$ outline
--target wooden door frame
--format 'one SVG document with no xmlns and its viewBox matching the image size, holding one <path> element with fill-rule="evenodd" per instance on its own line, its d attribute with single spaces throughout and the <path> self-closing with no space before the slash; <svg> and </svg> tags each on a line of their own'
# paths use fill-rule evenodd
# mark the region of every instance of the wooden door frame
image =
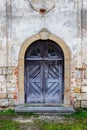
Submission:
<svg viewBox="0 0 87 130">
<path fill-rule="evenodd" d="M 70 85 L 71 79 L 71 56 L 69 48 L 65 43 L 65 42 L 58 37 L 55 36 L 49 32 L 45 29 L 41 30 L 38 34 L 33 36 L 29 38 L 25 41 L 24 42 L 21 47 L 20 49 L 18 63 L 18 82 L 19 80 L 18 89 L 18 104 L 24 104 L 25 102 L 24 84 L 24 59 L 25 53 L 27 49 L 31 44 L 37 40 L 41 40 L 40 39 L 44 40 L 48 40 L 48 39 L 53 41 L 57 43 L 61 48 L 63 50 L 64 56 L 64 71 L 65 69 L 64 76 L 64 104 L 66 105 L 70 105 L 70 95 L 71 83 Z"/>
</svg>

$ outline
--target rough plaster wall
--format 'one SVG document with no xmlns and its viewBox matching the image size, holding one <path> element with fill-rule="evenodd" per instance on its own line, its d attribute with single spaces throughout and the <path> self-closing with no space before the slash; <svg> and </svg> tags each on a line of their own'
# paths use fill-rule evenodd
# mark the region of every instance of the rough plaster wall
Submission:
<svg viewBox="0 0 87 130">
<path fill-rule="evenodd" d="M 41 29 L 46 28 L 53 34 L 61 38 L 69 47 L 71 51 L 71 57 L 72 55 L 71 64 L 71 95 L 72 105 L 74 101 L 76 101 L 76 106 L 80 108 L 80 105 L 87 107 L 87 65 L 86 67 L 87 62 L 87 58 L 86 54 L 87 50 L 86 44 L 87 44 L 87 14 L 86 15 L 87 9 L 87 0 L 82 1 L 80 0 L 60 0 L 56 3 L 55 8 L 48 13 L 44 16 L 32 9 L 30 5 L 28 0 L 0 0 L 0 68 L 0 105 L 5 106 L 17 104 L 18 82 L 18 57 L 20 49 L 21 46 L 26 39 L 38 33 Z M 81 67 L 84 62 L 86 70 Z"/>
<path fill-rule="evenodd" d="M 0 0 L 0 106 L 3 102 L 3 105 L 8 103 L 7 102 L 6 100 L 8 99 L 4 100 L 5 102 L 2 101 L 2 97 L 3 99 L 6 98 L 6 78 L 4 74 L 5 70 L 4 72 L 4 68 L 6 65 L 6 0 L 2 0 L 4 1 Z"/>
<path fill-rule="evenodd" d="M 53 34 L 61 38 L 67 45 L 70 49 L 71 50 L 72 62 L 72 72 L 71 76 L 72 76 L 71 84 L 72 102 L 75 100 L 76 96 L 76 95 L 74 92 L 74 87 L 78 85 L 76 83 L 75 80 L 75 67 L 78 66 L 82 66 L 81 44 L 81 33 L 80 31 L 81 27 L 80 23 L 81 24 L 80 18 L 78 18 L 81 14 L 80 15 L 81 9 L 81 2 L 80 2 L 77 0 L 60 0 L 56 3 L 55 8 L 48 13 L 44 16 L 43 16 L 38 12 L 37 12 L 31 8 L 31 7 L 28 0 L 24 0 L 16 1 L 18 0 L 13 0 L 12 3 L 12 42 L 13 40 L 12 53 L 13 56 L 12 61 L 13 65 L 17 65 L 18 58 L 20 47 L 25 40 L 33 35 L 38 33 L 41 29 L 45 28 L 47 29 Z M 80 75 L 76 70 L 76 73 L 77 77 L 82 75 Z M 79 27 L 78 25 L 79 23 Z M 21 4 L 18 4 L 19 3 Z"/>
<path fill-rule="evenodd" d="M 33 35 L 38 33 L 42 28 L 46 28 L 53 34 L 59 37 L 64 40 L 67 45 L 68 45 L 70 49 L 73 53 L 73 55 L 76 55 L 77 39 L 77 0 L 73 1 L 74 0 L 60 0 L 56 3 L 55 8 L 48 13 L 44 16 L 43 16 L 38 12 L 37 12 L 31 8 L 31 7 L 28 0 L 22 0 L 16 1 L 18 0 L 13 0 L 12 3 L 12 27 L 13 47 L 12 45 L 13 51 L 12 50 L 13 56 L 13 64 L 17 64 L 18 56 L 20 48 L 20 47 L 25 40 Z M 73 51 L 74 49 L 74 53 Z M 74 57 L 75 59 L 75 56 Z"/>
<path fill-rule="evenodd" d="M 87 42 L 86 35 L 86 18 L 85 20 L 86 15 L 86 11 L 87 7 L 86 8 L 87 2 L 86 0 L 82 1 L 78 0 L 60 0 L 56 3 L 55 8 L 48 13 L 44 16 L 32 9 L 30 5 L 28 0 L 22 0 L 16 1 L 18 0 L 13 0 L 12 3 L 12 39 L 13 43 L 12 48 L 12 54 L 13 58 L 12 59 L 12 63 L 13 65 L 17 65 L 18 58 L 20 47 L 25 40 L 33 35 L 38 33 L 41 29 L 46 28 L 53 34 L 61 38 L 67 45 L 70 48 L 71 52 L 71 58 L 72 56 L 71 63 L 71 103 L 72 105 L 75 101 L 75 106 L 78 107 L 87 107 L 87 87 L 86 70 L 83 69 L 83 63 L 87 63 L 86 58 L 87 60 L 86 55 L 85 53 L 87 49 L 86 48 L 86 40 Z M 84 33 L 84 37 L 83 39 L 83 35 Z M 85 33 L 82 32 L 84 31 Z"/>
<path fill-rule="evenodd" d="M 0 66 L 6 66 L 6 0 L 2 0 L 4 1 L 0 0 Z"/>
<path fill-rule="evenodd" d="M 16 104 L 17 101 L 16 100 L 17 98 L 16 97 L 17 87 L 16 89 L 17 85 L 17 76 L 18 78 L 17 74 L 16 67 L 11 66 L 12 60 L 11 51 L 12 37 L 11 33 L 12 35 L 12 27 L 11 25 L 12 21 L 11 16 L 12 18 L 11 12 L 11 8 L 12 10 L 10 0 L 0 0 L 0 106 L 4 106 L 4 107 L 9 105 L 12 104 L 10 105 Z"/>
<path fill-rule="evenodd" d="M 82 17 L 82 43 L 83 49 L 82 47 L 83 51 L 83 64 L 84 62 L 87 66 L 87 0 L 84 0 L 83 3 Z"/>
</svg>

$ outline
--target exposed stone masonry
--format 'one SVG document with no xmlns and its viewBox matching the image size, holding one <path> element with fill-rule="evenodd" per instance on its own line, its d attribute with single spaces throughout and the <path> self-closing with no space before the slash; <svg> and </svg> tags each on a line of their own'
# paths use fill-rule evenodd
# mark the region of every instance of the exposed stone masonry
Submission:
<svg viewBox="0 0 87 130">
<path fill-rule="evenodd" d="M 0 106 L 2 107 L 13 106 L 17 104 L 17 100 L 18 86 L 18 69 L 15 67 L 8 67 L 10 68 L 3 67 L 5 68 L 0 68 Z"/>
<path fill-rule="evenodd" d="M 74 101 L 73 102 L 75 107 L 78 108 L 82 107 L 83 108 L 87 108 L 87 69 L 86 71 L 87 67 L 87 66 L 82 65 L 84 66 L 81 68 L 76 68 L 74 72 L 74 76 L 75 76 L 73 80 L 75 82 L 70 83 L 76 85 L 73 87 L 72 88 L 71 91 L 72 89 L 72 96 Z"/>
</svg>

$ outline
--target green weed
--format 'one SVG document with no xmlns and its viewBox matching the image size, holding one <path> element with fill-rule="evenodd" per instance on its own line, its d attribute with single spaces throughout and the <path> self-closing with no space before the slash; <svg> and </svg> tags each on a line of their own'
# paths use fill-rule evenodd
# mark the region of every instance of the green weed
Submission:
<svg viewBox="0 0 87 130">
<path fill-rule="evenodd" d="M 72 124 L 64 123 L 48 123 L 50 122 L 46 123 L 48 122 L 41 123 L 40 121 L 40 125 L 38 124 L 36 125 L 39 125 L 40 129 L 43 130 L 87 130 L 87 125 L 82 124 L 78 124 L 77 122 L 77 124 L 71 123 Z M 81 122 L 80 121 L 80 123 L 81 123 Z"/>
<path fill-rule="evenodd" d="M 18 123 L 8 119 L 3 119 L 5 120 L 0 120 L 0 130 L 21 130 L 19 128 L 19 124 Z"/>
<path fill-rule="evenodd" d="M 18 114 L 13 110 L 11 109 L 6 110 L 0 111 L 0 115 L 4 115 L 7 116 L 5 115 L 12 116 L 17 116 Z"/>
<path fill-rule="evenodd" d="M 52 124 L 52 122 L 40 121 L 41 120 L 37 121 L 36 122 L 37 126 L 39 126 L 41 130 L 87 130 L 87 110 L 85 109 L 81 110 L 76 110 L 76 112 L 75 113 L 70 115 L 66 115 L 64 121 L 62 122 L 58 121 L 57 123 L 53 122 Z"/>
<path fill-rule="evenodd" d="M 0 115 L 7 116 L 23 116 L 27 117 L 28 115 L 28 117 L 35 116 L 33 117 L 38 117 L 38 115 L 32 112 L 27 112 L 21 113 L 17 113 L 13 110 L 11 109 L 7 109 L 9 110 L 0 111 Z"/>
</svg>

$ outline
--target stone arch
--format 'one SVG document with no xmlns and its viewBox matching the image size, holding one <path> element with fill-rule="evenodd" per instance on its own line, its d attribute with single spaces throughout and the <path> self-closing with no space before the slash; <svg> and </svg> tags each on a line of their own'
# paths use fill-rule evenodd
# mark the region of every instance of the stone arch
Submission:
<svg viewBox="0 0 87 130">
<path fill-rule="evenodd" d="M 54 41 L 55 42 L 60 46 L 63 51 L 64 55 L 64 71 L 65 69 L 64 76 L 64 104 L 70 105 L 70 87 L 71 89 L 70 84 L 71 86 L 70 82 L 71 80 L 69 79 L 71 79 L 70 75 L 71 71 L 70 73 L 71 69 L 71 56 L 69 48 L 65 43 L 64 41 L 59 38 L 60 37 L 55 36 L 48 31 L 49 30 L 44 29 L 42 30 L 38 33 L 39 34 L 33 36 L 29 38 L 25 41 L 24 42 L 21 47 L 20 49 L 18 63 L 18 69 L 19 73 L 18 78 L 19 83 L 18 96 L 18 104 L 23 104 L 25 103 L 24 84 L 24 59 L 25 53 L 28 47 L 34 42 L 40 39 L 45 40 L 49 39 L 50 40 Z"/>
</svg>

